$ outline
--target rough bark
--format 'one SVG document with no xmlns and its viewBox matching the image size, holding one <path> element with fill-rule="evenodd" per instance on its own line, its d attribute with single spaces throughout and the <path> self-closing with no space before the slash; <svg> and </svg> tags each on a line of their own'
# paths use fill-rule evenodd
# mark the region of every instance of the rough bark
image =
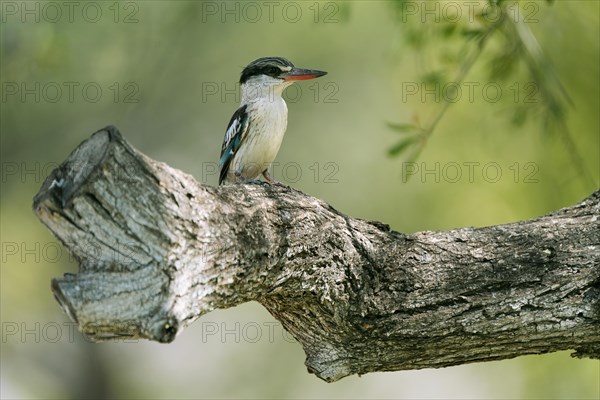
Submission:
<svg viewBox="0 0 600 400">
<path fill-rule="evenodd" d="M 59 303 L 85 334 L 97 340 L 123 336 L 170 342 L 184 326 L 213 309 L 230 307 L 253 299 L 263 304 L 304 347 L 308 370 L 328 382 L 350 375 L 379 371 L 431 368 L 572 349 L 577 357 L 600 358 L 600 190 L 576 205 L 531 220 L 497 226 L 405 235 L 391 230 L 385 224 L 348 217 L 319 200 L 285 186 L 256 183 L 213 187 L 198 184 L 192 177 L 144 156 L 125 142 L 115 127 L 106 127 L 81 144 L 49 177 L 34 200 L 34 211 L 80 262 L 79 273 L 52 280 L 52 289 Z"/>
</svg>

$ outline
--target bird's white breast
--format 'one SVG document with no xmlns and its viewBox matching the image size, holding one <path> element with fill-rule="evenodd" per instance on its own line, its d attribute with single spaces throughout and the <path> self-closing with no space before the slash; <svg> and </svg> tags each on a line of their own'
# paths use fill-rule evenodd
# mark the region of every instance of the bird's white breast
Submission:
<svg viewBox="0 0 600 400">
<path fill-rule="evenodd" d="M 284 100 L 279 96 L 275 95 L 256 99 L 248 104 L 247 110 L 250 120 L 250 125 L 248 135 L 235 158 L 234 167 L 246 179 L 251 179 L 257 177 L 265 170 L 269 168 L 271 164 L 275 159 L 282 142 L 287 126 L 287 106 Z"/>
</svg>

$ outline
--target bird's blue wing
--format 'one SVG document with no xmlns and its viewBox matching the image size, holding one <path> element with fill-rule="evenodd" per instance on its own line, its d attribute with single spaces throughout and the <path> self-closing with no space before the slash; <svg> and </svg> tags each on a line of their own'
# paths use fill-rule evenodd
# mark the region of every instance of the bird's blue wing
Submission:
<svg viewBox="0 0 600 400">
<path fill-rule="evenodd" d="M 237 109 L 233 115 L 228 125 L 222 146 L 219 163 L 220 169 L 219 186 L 224 181 L 228 173 L 231 161 L 245 138 L 249 127 L 249 120 L 247 110 L 247 104 Z"/>
</svg>

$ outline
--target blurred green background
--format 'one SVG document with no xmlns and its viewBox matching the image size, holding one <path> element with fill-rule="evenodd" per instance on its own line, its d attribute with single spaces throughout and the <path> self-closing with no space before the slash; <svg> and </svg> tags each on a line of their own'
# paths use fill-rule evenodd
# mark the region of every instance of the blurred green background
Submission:
<svg viewBox="0 0 600 400">
<path fill-rule="evenodd" d="M 390 1 L 316 2 L 198 2 L 194 1 L 70 2 L 1 2 L 1 242 L 1 398 L 70 398 L 103 397 L 173 398 L 600 398 L 600 362 L 571 359 L 567 352 L 435 370 L 367 374 L 327 385 L 306 372 L 302 350 L 261 306 L 255 303 L 207 314 L 188 328 L 169 346 L 144 341 L 95 344 L 86 341 L 59 308 L 50 291 L 50 279 L 78 269 L 72 259 L 31 212 L 31 201 L 47 174 L 94 131 L 113 123 L 131 144 L 149 156 L 192 174 L 197 180 L 212 185 L 217 183 L 216 164 L 226 124 L 239 102 L 236 83 L 242 68 L 255 58 L 274 55 L 287 57 L 298 66 L 329 71 L 329 75 L 312 82 L 303 82 L 288 89 L 289 125 L 273 171 L 274 178 L 326 201 L 351 216 L 382 221 L 403 232 L 505 223 L 534 217 L 577 202 L 596 190 L 600 172 L 599 1 L 521 2 L 536 17 L 529 23 L 572 100 L 567 120 L 579 156 L 596 183 L 580 176 L 558 135 L 544 132 L 534 117 L 519 127 L 509 122 L 516 102 L 524 101 L 523 80 L 501 82 L 501 101 L 493 102 L 478 88 L 472 101 L 465 96 L 451 106 L 414 165 L 386 154 L 399 137 L 385 122 L 428 121 L 440 105 L 434 96 L 406 95 L 406 83 L 417 83 L 433 55 L 413 52 L 404 39 L 404 25 Z M 465 80 L 486 85 L 489 66 L 482 58 Z"/>
</svg>

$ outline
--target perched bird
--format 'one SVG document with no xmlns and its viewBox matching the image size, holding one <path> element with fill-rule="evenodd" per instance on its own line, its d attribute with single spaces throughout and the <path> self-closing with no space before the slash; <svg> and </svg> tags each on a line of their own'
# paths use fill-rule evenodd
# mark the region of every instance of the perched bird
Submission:
<svg viewBox="0 0 600 400">
<path fill-rule="evenodd" d="M 219 184 L 226 182 L 237 182 L 256 178 L 261 174 L 268 183 L 274 182 L 268 171 L 269 166 L 274 160 L 280 147 L 287 125 L 287 106 L 282 96 L 284 89 L 296 81 L 312 79 L 325 75 L 324 71 L 304 69 L 295 67 L 289 60 L 279 57 L 264 57 L 253 61 L 242 70 L 240 81 L 241 89 L 241 104 L 230 120 L 223 141 L 219 163 L 220 169 Z"/>
</svg>

